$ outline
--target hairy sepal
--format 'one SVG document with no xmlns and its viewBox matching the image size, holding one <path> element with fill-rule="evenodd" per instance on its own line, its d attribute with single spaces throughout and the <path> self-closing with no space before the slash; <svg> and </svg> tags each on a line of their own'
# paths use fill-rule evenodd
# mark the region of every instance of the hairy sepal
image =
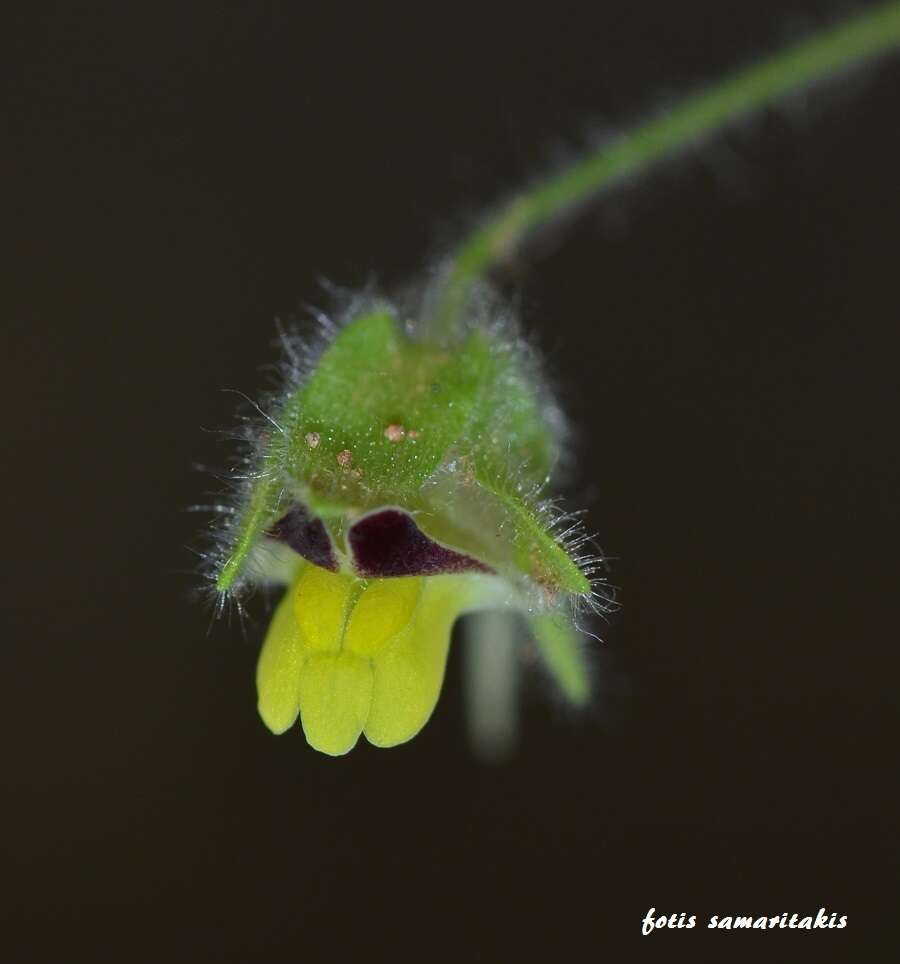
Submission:
<svg viewBox="0 0 900 964">
<path fill-rule="evenodd" d="M 462 532 L 462 549 L 518 578 L 523 575 L 552 599 L 556 593 L 586 595 L 591 582 L 548 527 L 532 494 L 542 488 L 559 455 L 560 422 L 542 384 L 530 350 L 525 350 L 507 325 L 462 325 L 450 341 L 424 341 L 388 307 L 376 306 L 355 316 L 335 333 L 313 364 L 299 373 L 292 364 L 293 382 L 266 420 L 251 480 L 227 530 L 216 577 L 216 590 L 230 593 L 257 577 L 250 563 L 262 538 L 296 499 L 341 535 L 352 519 L 381 506 L 396 505 L 421 514 L 417 522 L 436 539 L 451 531 L 451 544 Z M 470 509 L 477 526 L 465 522 Z M 439 482 L 453 478 L 450 490 Z M 446 500 L 437 506 L 436 493 Z"/>
</svg>

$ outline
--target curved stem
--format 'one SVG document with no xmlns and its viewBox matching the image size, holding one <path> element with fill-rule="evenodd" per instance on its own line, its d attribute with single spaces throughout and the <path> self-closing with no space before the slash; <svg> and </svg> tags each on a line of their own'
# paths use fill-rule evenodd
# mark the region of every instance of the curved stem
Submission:
<svg viewBox="0 0 900 964">
<path fill-rule="evenodd" d="M 464 307 L 466 295 L 472 284 L 508 260 L 529 235 L 623 178 L 636 173 L 731 122 L 817 80 L 900 45 L 900 3 L 895 0 L 857 16 L 769 58 L 684 101 L 665 115 L 648 121 L 623 137 L 561 172 L 512 198 L 457 248 L 450 258 L 449 268 L 436 304 L 438 319 L 455 318 Z"/>
</svg>

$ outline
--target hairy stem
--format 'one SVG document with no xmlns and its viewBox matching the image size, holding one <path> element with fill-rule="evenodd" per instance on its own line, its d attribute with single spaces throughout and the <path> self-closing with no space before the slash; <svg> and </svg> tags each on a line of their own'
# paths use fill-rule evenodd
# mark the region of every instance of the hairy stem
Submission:
<svg viewBox="0 0 900 964">
<path fill-rule="evenodd" d="M 900 46 L 900 2 L 894 1 L 865 12 L 769 58 L 688 99 L 664 115 L 651 120 L 556 175 L 514 196 L 461 244 L 451 256 L 449 270 L 436 305 L 438 320 L 454 319 L 464 307 L 470 286 L 510 259 L 528 236 L 625 177 L 636 173 L 735 120 L 813 82 Z"/>
</svg>

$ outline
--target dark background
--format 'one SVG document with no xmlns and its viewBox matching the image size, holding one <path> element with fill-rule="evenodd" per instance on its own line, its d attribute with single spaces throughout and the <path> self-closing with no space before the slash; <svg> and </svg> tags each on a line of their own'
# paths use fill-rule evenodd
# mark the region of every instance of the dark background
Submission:
<svg viewBox="0 0 900 964">
<path fill-rule="evenodd" d="M 842 16 L 852 3 L 710 2 L 458 7 L 450 4 L 51 4 L 10 19 L 4 32 L 3 263 L 1 383 L 4 395 L 2 883 L 1 942 L 7 960 L 129 960 L 570 959 L 731 959 L 743 943 L 768 960 L 855 959 L 860 946 L 887 948 L 896 914 L 898 861 L 893 793 L 898 675 L 896 597 L 897 263 L 900 62 L 895 58 L 831 82 L 735 128 L 601 202 L 514 284 L 577 430 L 577 475 L 569 491 L 612 556 L 623 609 L 602 631 L 606 692 L 588 721 L 568 720 L 537 683 L 528 690 L 520 755 L 496 768 L 477 763 L 465 743 L 458 651 L 434 719 L 409 746 L 330 759 L 308 750 L 299 731 L 273 739 L 255 715 L 254 666 L 266 614 L 257 604 L 245 637 L 191 598 L 199 517 L 182 512 L 212 487 L 193 463 L 222 464 L 230 450 L 211 430 L 231 425 L 236 389 L 257 393 L 274 358 L 274 319 L 329 305 L 318 278 L 357 288 L 374 275 L 386 291 L 415 275 L 496 198 L 728 71 Z M 704 929 L 708 914 L 814 914 L 819 907 L 850 916 L 847 931 L 726 934 Z M 649 907 L 698 914 L 698 930 L 639 935 Z"/>
</svg>

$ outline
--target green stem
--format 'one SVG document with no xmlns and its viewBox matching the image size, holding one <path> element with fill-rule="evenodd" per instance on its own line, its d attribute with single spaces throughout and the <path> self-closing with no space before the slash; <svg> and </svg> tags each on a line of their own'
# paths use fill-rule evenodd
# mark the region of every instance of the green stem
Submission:
<svg viewBox="0 0 900 964">
<path fill-rule="evenodd" d="M 617 141 L 513 198 L 459 246 L 451 257 L 449 271 L 435 309 L 438 319 L 455 318 L 464 307 L 466 296 L 472 285 L 509 259 L 527 236 L 627 176 L 634 174 L 733 121 L 815 81 L 900 45 L 900 2 L 894 1 L 866 12 L 771 57 L 690 98 L 663 116 L 645 123 Z"/>
</svg>

